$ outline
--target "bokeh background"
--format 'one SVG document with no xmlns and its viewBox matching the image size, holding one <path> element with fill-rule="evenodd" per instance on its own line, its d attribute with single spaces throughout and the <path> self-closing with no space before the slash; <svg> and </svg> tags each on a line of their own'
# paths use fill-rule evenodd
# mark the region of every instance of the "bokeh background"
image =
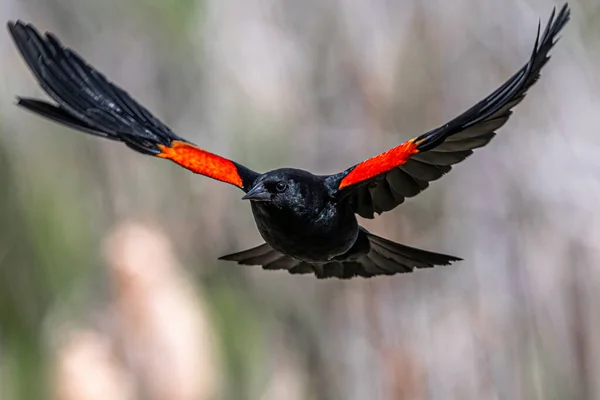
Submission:
<svg viewBox="0 0 600 400">
<path fill-rule="evenodd" d="M 329 281 L 215 261 L 219 256 L 262 244 L 247 204 L 235 188 L 193 174 L 169 162 L 141 156 L 120 145 L 83 135 L 38 118 L 15 107 L 15 95 L 44 96 L 4 30 L 0 45 L 0 398 L 77 400 L 336 399 L 600 399 L 600 3 L 596 0 L 573 0 L 573 16 L 539 82 L 490 145 L 476 153 L 425 192 L 390 213 L 363 224 L 383 236 L 415 246 L 464 257 L 465 261 L 450 267 L 385 278 Z M 546 22 L 555 0 L 456 1 L 436 0 L 103 0 L 1 0 L 0 21 L 21 18 L 53 32 L 182 135 L 208 149 L 262 171 L 288 165 L 331 174 L 449 120 L 491 92 L 528 60 L 539 19 Z"/>
</svg>

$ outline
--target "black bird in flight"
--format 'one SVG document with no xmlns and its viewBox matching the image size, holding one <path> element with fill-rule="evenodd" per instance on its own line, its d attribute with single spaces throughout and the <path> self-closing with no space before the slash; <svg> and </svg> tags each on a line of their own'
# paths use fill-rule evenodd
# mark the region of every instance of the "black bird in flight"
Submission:
<svg viewBox="0 0 600 400">
<path fill-rule="evenodd" d="M 557 14 L 555 8 L 542 35 L 539 30 L 530 60 L 499 88 L 464 113 L 447 123 L 334 175 L 319 176 L 300 169 L 284 168 L 260 174 L 238 163 L 208 152 L 178 136 L 123 90 L 112 83 L 71 49 L 64 47 L 52 33 L 41 36 L 33 26 L 20 21 L 8 23 L 8 28 L 20 53 L 41 86 L 57 104 L 30 98 L 18 98 L 18 105 L 56 122 L 90 134 L 118 141 L 141 153 L 170 160 L 194 172 L 236 186 L 246 192 L 242 199 L 248 199 L 259 231 L 266 243 L 251 249 L 220 258 L 247 265 L 259 265 L 268 270 L 284 269 L 293 274 L 313 273 L 319 278 L 337 278 L 368 277 L 410 272 L 415 268 L 428 268 L 462 259 L 418 249 L 378 237 L 358 225 L 356 214 L 366 218 L 391 210 L 402 203 L 405 198 L 415 196 L 478 148 L 486 145 L 509 118 L 511 111 L 525 96 L 527 90 L 536 82 L 560 31 L 570 18 L 570 11 L 566 3 Z"/>
</svg>

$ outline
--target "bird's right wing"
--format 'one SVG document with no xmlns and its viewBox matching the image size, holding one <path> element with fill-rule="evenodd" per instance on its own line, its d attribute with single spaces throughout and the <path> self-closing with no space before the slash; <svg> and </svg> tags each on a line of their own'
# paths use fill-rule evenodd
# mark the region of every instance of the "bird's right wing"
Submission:
<svg viewBox="0 0 600 400">
<path fill-rule="evenodd" d="M 557 15 L 554 9 L 542 36 L 538 25 L 538 36 L 531 56 L 528 62 L 499 88 L 487 97 L 465 112 L 444 125 L 405 142 L 400 145 L 362 162 L 331 178 L 336 181 L 339 194 L 348 200 L 356 213 L 365 218 L 373 218 L 374 214 L 391 210 L 403 202 L 405 198 L 415 196 L 429 186 L 429 182 L 436 180 L 451 170 L 452 165 L 459 163 L 473 153 L 474 149 L 484 146 L 495 136 L 495 131 L 506 123 L 514 107 L 525 97 L 527 91 L 539 78 L 541 69 L 549 59 L 548 53 L 556 42 L 555 38 L 570 18 L 570 11 L 566 3 Z"/>
<path fill-rule="evenodd" d="M 18 49 L 40 85 L 59 105 L 55 105 L 37 99 L 19 98 L 19 105 L 37 114 L 80 131 L 123 142 L 131 148 L 141 153 L 168 159 L 196 173 L 237 186 L 245 191 L 249 190 L 258 174 L 242 165 L 202 149 L 174 134 L 171 129 L 138 103 L 126 92 L 106 79 L 104 75 L 91 66 L 74 51 L 63 46 L 53 34 L 47 33 L 42 37 L 32 25 L 18 21 L 8 23 L 8 29 Z"/>
</svg>

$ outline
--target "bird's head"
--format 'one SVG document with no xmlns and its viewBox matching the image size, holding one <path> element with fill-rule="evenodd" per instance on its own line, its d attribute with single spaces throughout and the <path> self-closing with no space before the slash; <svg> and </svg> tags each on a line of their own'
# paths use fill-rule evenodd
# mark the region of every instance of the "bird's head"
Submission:
<svg viewBox="0 0 600 400">
<path fill-rule="evenodd" d="M 294 169 L 280 169 L 268 172 L 256 179 L 253 186 L 242 199 L 251 201 L 260 206 L 273 206 L 281 209 L 296 208 L 301 208 L 311 202 L 309 199 L 313 193 L 319 189 L 318 178 L 308 172 Z"/>
</svg>

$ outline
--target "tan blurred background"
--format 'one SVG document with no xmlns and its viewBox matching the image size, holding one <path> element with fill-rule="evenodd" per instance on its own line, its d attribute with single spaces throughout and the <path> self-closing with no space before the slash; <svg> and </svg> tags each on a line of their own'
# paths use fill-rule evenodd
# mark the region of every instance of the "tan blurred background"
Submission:
<svg viewBox="0 0 600 400">
<path fill-rule="evenodd" d="M 367 280 L 329 281 L 215 261 L 219 256 L 261 244 L 248 204 L 240 200 L 241 192 L 158 159 L 141 156 L 120 145 L 83 135 L 38 118 L 14 107 L 15 95 L 43 96 L 5 32 L 0 37 L 0 399 L 118 400 L 295 399 L 600 399 L 600 95 L 600 3 L 596 0 L 572 0 L 573 17 L 538 83 L 494 141 L 419 196 L 394 211 L 365 224 L 379 234 L 412 245 L 464 257 L 465 262 L 415 274 Z M 261 172 L 285 165 L 331 174 L 447 121 L 491 92 L 528 60 L 539 18 L 546 22 L 555 0 L 456 1 L 436 0 L 178 0 L 1 0 L 0 21 L 20 18 L 52 32 L 153 111 L 180 135 Z"/>
</svg>

